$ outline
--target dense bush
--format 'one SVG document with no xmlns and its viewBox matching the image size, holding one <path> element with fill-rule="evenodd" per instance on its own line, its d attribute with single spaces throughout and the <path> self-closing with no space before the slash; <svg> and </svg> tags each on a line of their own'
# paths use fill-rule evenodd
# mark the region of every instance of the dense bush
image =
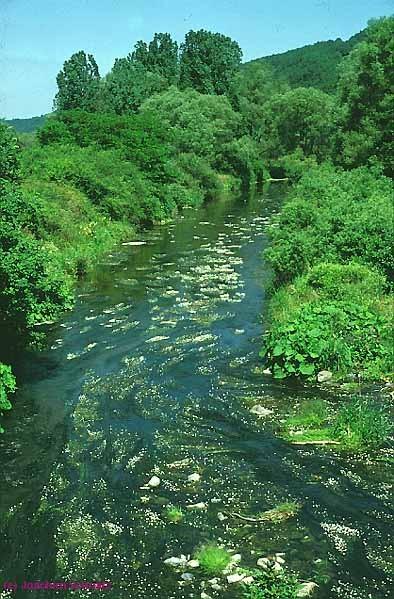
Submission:
<svg viewBox="0 0 394 599">
<path fill-rule="evenodd" d="M 119 150 L 100 150 L 92 146 L 80 148 L 74 145 L 65 146 L 57 144 L 41 148 L 36 146 L 25 151 L 23 158 L 23 171 L 25 178 L 32 178 L 39 181 L 49 181 L 59 184 L 66 184 L 72 186 L 86 195 L 92 203 L 100 209 L 102 213 L 116 220 L 126 220 L 130 223 L 135 224 L 161 219 L 160 201 L 155 195 L 156 191 L 153 183 L 145 177 L 135 165 L 123 159 Z M 163 215 L 166 211 L 166 207 L 162 206 Z"/>
<path fill-rule="evenodd" d="M 57 113 L 56 118 L 49 119 L 43 129 L 39 131 L 37 136 L 41 145 L 46 146 L 50 144 L 75 145 L 81 147 L 93 147 L 97 150 L 117 150 L 120 158 L 132 163 L 144 172 L 145 176 L 159 183 L 168 180 L 168 174 L 166 170 L 167 163 L 170 158 L 170 147 L 171 135 L 164 122 L 160 120 L 160 115 L 145 114 L 124 116 L 102 113 L 91 113 L 80 110 L 75 110 Z"/>
<path fill-rule="evenodd" d="M 333 261 L 346 262 L 353 259 L 361 260 L 366 264 L 379 269 L 391 280 L 394 272 L 394 260 L 392 250 L 394 241 L 393 218 L 393 195 L 391 183 L 387 178 L 380 176 L 370 169 L 362 168 L 350 172 L 338 171 L 328 165 L 311 169 L 304 175 L 292 191 L 288 200 L 285 204 L 276 227 L 271 232 L 272 244 L 266 254 L 274 270 L 276 280 L 281 283 L 289 281 L 319 261 Z"/>
<path fill-rule="evenodd" d="M 40 243 L 13 224 L 6 222 L 1 222 L 0 229 L 0 329 L 2 341 L 12 346 L 16 341 L 31 335 L 35 323 L 56 318 L 59 312 L 70 305 L 71 299 L 67 284 L 61 274 L 54 271 L 49 263 Z"/>
<path fill-rule="evenodd" d="M 245 599 L 296 599 L 298 590 L 300 586 L 295 576 L 284 571 L 285 570 L 276 571 L 272 566 L 262 570 L 254 570 L 246 571 L 246 574 L 253 576 L 253 583 L 249 585 L 243 585 L 243 593 L 242 597 Z"/>
</svg>

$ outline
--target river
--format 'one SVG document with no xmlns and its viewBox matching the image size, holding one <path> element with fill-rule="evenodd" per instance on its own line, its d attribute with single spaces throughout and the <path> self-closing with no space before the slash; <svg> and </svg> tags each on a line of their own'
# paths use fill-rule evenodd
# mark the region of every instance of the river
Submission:
<svg viewBox="0 0 394 599">
<path fill-rule="evenodd" d="M 182 580 L 183 570 L 163 564 L 166 558 L 193 554 L 203 542 L 216 541 L 242 555 L 241 564 L 252 568 L 260 557 L 283 551 L 287 565 L 299 573 L 301 579 L 319 582 L 318 599 L 380 599 L 391 596 L 392 540 L 391 480 L 385 460 L 347 457 L 329 449 L 294 447 L 274 435 L 275 424 L 303 397 L 326 397 L 322 390 L 289 386 L 262 375 L 258 356 L 264 325 L 265 289 L 269 275 L 261 255 L 266 244 L 270 215 L 279 208 L 282 188 L 273 186 L 250 202 L 224 199 L 185 213 L 175 222 L 143 233 L 141 245 L 123 245 L 111 254 L 79 288 L 76 308 L 48 330 L 49 349 L 23 357 L 14 409 L 7 419 L 1 441 L 2 464 L 0 582 L 46 581 L 112 581 L 112 591 L 76 593 L 79 597 L 106 596 L 116 599 L 161 599 L 200 598 L 202 591 L 212 597 L 241 598 L 241 586 L 221 584 L 222 590 L 213 590 L 197 569 L 192 580 Z M 297 516 L 282 523 L 246 524 L 225 515 L 229 510 L 254 515 L 291 500 L 303 505 Z M 21 591 L 0 591 L 0 597 L 61 597 L 65 591 Z M 185 516 L 179 524 L 170 523 L 165 515 L 168 505 L 180 506 Z M 249 409 L 256 402 L 272 412 L 258 418 Z M 161 480 L 157 488 L 143 488 L 154 475 Z M 194 483 L 186 479 L 195 472 L 202 478 Z"/>
</svg>

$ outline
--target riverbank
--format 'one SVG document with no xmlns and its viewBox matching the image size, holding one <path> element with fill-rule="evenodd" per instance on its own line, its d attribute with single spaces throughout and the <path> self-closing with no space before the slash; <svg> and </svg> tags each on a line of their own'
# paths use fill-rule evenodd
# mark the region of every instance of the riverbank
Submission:
<svg viewBox="0 0 394 599">
<path fill-rule="evenodd" d="M 296 377 L 308 380 L 326 380 L 350 382 L 365 381 L 391 381 L 393 373 L 393 341 L 392 318 L 394 306 L 391 290 L 394 268 L 391 250 L 393 246 L 393 210 L 391 181 L 370 168 L 364 167 L 346 172 L 328 165 L 308 169 L 291 191 L 279 216 L 274 218 L 271 224 L 271 247 L 264 253 L 273 270 L 273 278 L 269 314 L 269 324 L 261 354 L 267 367 L 277 379 Z"/>
</svg>

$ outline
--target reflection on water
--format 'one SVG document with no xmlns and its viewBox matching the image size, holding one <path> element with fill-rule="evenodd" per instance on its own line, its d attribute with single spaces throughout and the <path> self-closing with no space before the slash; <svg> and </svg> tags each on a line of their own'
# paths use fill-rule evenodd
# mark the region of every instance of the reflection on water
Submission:
<svg viewBox="0 0 394 599">
<path fill-rule="evenodd" d="M 298 399 L 313 392 L 277 384 L 257 372 L 267 274 L 261 256 L 270 216 L 278 204 L 272 188 L 269 195 L 246 203 L 226 200 L 186 213 L 178 222 L 144 234 L 143 245 L 123 245 L 99 265 L 94 276 L 81 288 L 77 308 L 50 332 L 50 350 L 24 359 L 21 388 L 2 440 L 3 464 L 1 580 L 27 580 L 112 581 L 114 589 L 105 595 L 117 598 L 199 598 L 204 591 L 213 597 L 241 597 L 237 585 L 206 586 L 206 579 L 196 570 L 185 580 L 180 576 L 186 572 L 163 564 L 168 557 L 192 554 L 205 541 L 216 540 L 241 554 L 244 566 L 254 566 L 258 557 L 284 551 L 287 564 L 305 580 L 315 580 L 320 584 L 319 599 L 390 597 L 390 482 L 387 463 L 347 459 L 329 451 L 296 448 L 274 437 L 271 426 Z M 303 505 L 300 515 L 282 524 L 248 524 L 227 516 L 228 511 L 255 515 L 284 501 L 296 501 Z M 264 419 L 251 414 L 244 399 L 254 398 L 269 411 Z M 181 524 L 170 523 L 164 513 L 169 505 L 181 507 L 184 515 Z M 160 479 L 158 486 L 150 488 L 147 482 L 154 476 Z M 25 593 L 0 593 L 0 597 L 19 597 Z M 194 483 L 187 480 L 194 472 L 202 477 Z M 91 597 L 92 591 L 80 591 L 78 597 Z M 46 591 L 58 597 L 65 591 Z"/>
</svg>

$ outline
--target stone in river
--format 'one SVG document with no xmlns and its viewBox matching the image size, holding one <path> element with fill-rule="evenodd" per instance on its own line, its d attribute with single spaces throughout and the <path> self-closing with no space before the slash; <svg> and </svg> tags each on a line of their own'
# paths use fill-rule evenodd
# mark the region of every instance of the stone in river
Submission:
<svg viewBox="0 0 394 599">
<path fill-rule="evenodd" d="M 321 383 L 327 382 L 331 380 L 333 375 L 331 371 L 325 370 L 323 370 L 319 372 L 317 376 L 317 380 L 320 384 Z"/>
<path fill-rule="evenodd" d="M 273 411 L 262 406 L 258 404 L 251 408 L 251 413 L 256 415 L 260 417 L 264 417 L 268 416 L 273 413 Z"/>
<path fill-rule="evenodd" d="M 245 575 L 243 575 L 235 573 L 236 574 L 228 575 L 227 578 L 227 582 L 230 584 L 241 582 L 245 577 Z"/>
</svg>

